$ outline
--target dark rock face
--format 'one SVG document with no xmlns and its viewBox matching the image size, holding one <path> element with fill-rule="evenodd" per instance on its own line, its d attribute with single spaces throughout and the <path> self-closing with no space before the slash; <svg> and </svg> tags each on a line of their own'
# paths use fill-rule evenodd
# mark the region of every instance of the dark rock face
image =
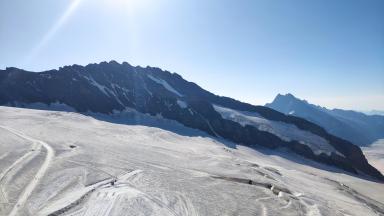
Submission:
<svg viewBox="0 0 384 216">
<path fill-rule="evenodd" d="M 127 63 L 119 64 L 113 61 L 96 64 L 91 64 L 84 67 L 79 65 L 67 66 L 59 69 L 37 73 L 29 72 L 15 68 L 9 68 L 0 71 L 0 105 L 16 105 L 20 103 L 38 103 L 50 104 L 58 102 L 72 107 L 79 112 L 97 112 L 107 114 L 129 108 L 133 108 L 140 112 L 155 115 L 160 115 L 166 118 L 178 121 L 186 126 L 202 130 L 213 136 L 219 136 L 239 144 L 250 146 L 261 145 L 270 148 L 285 148 L 310 159 L 327 164 L 336 166 L 353 173 L 361 172 L 379 179 L 384 180 L 383 176 L 367 162 L 359 147 L 355 146 L 349 142 L 329 134 L 324 129 L 317 125 L 298 117 L 288 116 L 267 107 L 255 106 L 237 101 L 231 98 L 217 96 L 201 88 L 197 85 L 183 79 L 180 75 L 150 67 L 145 68 L 132 66 Z M 317 135 L 328 141 L 338 152 L 342 153 L 345 157 L 333 153 L 329 156 L 325 154 L 316 155 L 309 147 L 295 140 L 287 142 L 273 134 L 248 125 L 243 126 L 236 122 L 225 119 L 215 110 L 213 104 L 241 111 L 256 112 L 266 119 L 288 123 Z"/>
<path fill-rule="evenodd" d="M 362 113 L 347 110 L 335 109 L 331 110 L 311 104 L 306 101 L 297 98 L 290 94 L 282 95 L 278 94 L 272 103 L 266 104 L 267 107 L 274 109 L 285 114 L 289 114 L 306 119 L 319 125 L 325 129 L 330 133 L 349 141 L 356 145 L 363 146 L 369 145 L 378 139 L 384 138 L 384 116 L 375 115 L 369 116 Z"/>
</svg>

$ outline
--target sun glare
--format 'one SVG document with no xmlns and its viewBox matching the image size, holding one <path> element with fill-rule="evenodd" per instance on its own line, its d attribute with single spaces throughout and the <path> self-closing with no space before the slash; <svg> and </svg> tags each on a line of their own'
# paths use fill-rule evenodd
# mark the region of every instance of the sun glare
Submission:
<svg viewBox="0 0 384 216">
<path fill-rule="evenodd" d="M 76 10 L 80 4 L 83 0 L 72 0 L 68 7 L 67 8 L 57 21 L 52 26 L 46 33 L 43 37 L 37 44 L 27 57 L 24 62 L 24 66 L 25 65 L 31 62 L 39 53 L 44 47 L 55 35 L 60 28 L 69 20 L 71 16 Z"/>
<path fill-rule="evenodd" d="M 145 7 L 149 6 L 149 0 L 104 0 L 102 1 L 108 5 L 108 7 L 112 7 L 114 9 L 124 9 L 122 10 L 128 9 L 132 10 L 133 9 L 141 9 Z"/>
</svg>

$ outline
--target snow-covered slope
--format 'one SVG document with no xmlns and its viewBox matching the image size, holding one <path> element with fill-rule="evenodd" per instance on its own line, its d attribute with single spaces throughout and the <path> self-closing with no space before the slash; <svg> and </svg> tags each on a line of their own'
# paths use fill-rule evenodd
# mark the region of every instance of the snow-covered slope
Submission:
<svg viewBox="0 0 384 216">
<path fill-rule="evenodd" d="M 325 129 L 330 133 L 349 141 L 360 146 L 367 146 L 379 139 L 384 138 L 384 116 L 374 115 L 367 115 L 356 111 L 337 109 L 329 109 L 312 104 L 304 100 L 297 98 L 291 94 L 282 95 L 278 94 L 272 103 L 268 103 L 266 106 L 288 115 L 291 115 L 303 118 L 319 125 Z"/>
<path fill-rule="evenodd" d="M 153 77 L 154 76 L 148 75 L 149 78 L 155 82 L 161 85 L 166 89 L 171 92 L 180 97 L 184 96 L 181 94 L 165 81 L 161 79 Z"/>
<path fill-rule="evenodd" d="M 301 130 L 294 125 L 278 121 L 272 121 L 262 117 L 260 114 L 253 112 L 248 112 L 235 110 L 215 105 L 214 106 L 215 110 L 221 114 L 223 118 L 237 122 L 243 126 L 248 125 L 254 126 L 262 131 L 266 131 L 275 135 L 286 141 L 296 140 L 303 144 L 308 145 L 315 154 L 319 154 L 324 153 L 330 156 L 332 152 L 341 155 L 336 149 L 328 143 L 328 141 L 321 137 L 308 131 Z"/>
<path fill-rule="evenodd" d="M 339 170 L 281 152 L 262 149 L 257 150 L 242 146 L 237 146 L 230 142 L 215 138 L 197 130 L 187 128 L 173 121 L 138 113 L 132 110 L 110 116 L 102 115 L 86 116 L 78 113 L 34 110 L 5 107 L 0 107 L 0 201 L 0 215 L 6 215 L 12 212 L 18 215 L 48 215 L 52 213 L 64 215 L 377 215 L 384 214 L 384 189 L 383 184 L 354 177 Z M 38 181 L 31 186 L 30 181 L 37 177 Z M 32 192 L 27 196 L 22 195 L 28 190 Z M 39 172 L 42 168 L 46 169 L 44 173 Z"/>
<path fill-rule="evenodd" d="M 377 169 L 381 172 L 384 173 L 384 139 L 381 139 L 377 141 L 368 146 L 364 147 L 362 147 L 364 154 L 370 163 L 371 164 Z"/>
<path fill-rule="evenodd" d="M 347 141 L 332 135 L 319 126 L 307 120 L 284 114 L 269 108 L 243 103 L 231 98 L 219 96 L 205 90 L 194 83 L 183 79 L 180 75 L 152 67 L 133 66 L 125 62 L 121 64 L 113 61 L 96 64 L 64 66 L 56 70 L 40 72 L 31 72 L 16 68 L 8 68 L 0 71 L 0 105 L 23 107 L 41 107 L 48 109 L 72 110 L 81 113 L 94 112 L 108 115 L 128 109 L 134 109 L 141 113 L 159 116 L 176 121 L 188 127 L 203 131 L 213 136 L 219 137 L 246 146 L 262 146 L 274 149 L 288 149 L 292 153 L 298 154 L 315 161 L 341 168 L 353 174 L 361 173 L 384 181 L 384 176 L 368 163 L 360 148 Z M 263 124 L 254 123 L 243 126 L 235 121 L 225 119 L 214 109 L 213 104 L 248 113 L 258 113 L 265 120 Z M 274 124 L 278 122 L 283 124 Z"/>
</svg>

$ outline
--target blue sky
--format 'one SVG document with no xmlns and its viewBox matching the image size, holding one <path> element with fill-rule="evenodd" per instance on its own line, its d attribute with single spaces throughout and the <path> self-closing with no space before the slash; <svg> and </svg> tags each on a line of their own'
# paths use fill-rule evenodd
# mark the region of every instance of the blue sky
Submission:
<svg viewBox="0 0 384 216">
<path fill-rule="evenodd" d="M 0 0 L 0 68 L 11 66 L 37 71 L 56 68 L 60 66 L 74 64 L 84 64 L 109 60 L 126 61 L 134 65 L 155 66 L 177 73 L 188 79 L 217 94 L 228 96 L 254 104 L 263 104 L 272 100 L 276 94 L 289 92 L 299 97 L 324 106 L 359 110 L 384 109 L 384 1 L 378 0 L 190 0 Z"/>
</svg>

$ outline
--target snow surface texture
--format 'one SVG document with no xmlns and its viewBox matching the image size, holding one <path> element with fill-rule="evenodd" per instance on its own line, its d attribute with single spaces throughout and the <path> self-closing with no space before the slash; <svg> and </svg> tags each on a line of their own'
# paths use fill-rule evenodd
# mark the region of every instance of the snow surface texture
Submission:
<svg viewBox="0 0 384 216">
<path fill-rule="evenodd" d="M 384 173 L 384 139 L 381 139 L 366 147 L 362 147 L 363 152 L 366 157 L 369 161 L 370 165 L 371 164 L 382 173 Z"/>
<path fill-rule="evenodd" d="M 177 100 L 177 103 L 180 108 L 184 109 L 188 107 L 188 105 L 185 101 L 179 100 Z"/>
<path fill-rule="evenodd" d="M 164 88 L 180 97 L 183 97 L 183 95 L 181 94 L 170 85 L 164 80 L 157 78 L 154 77 L 150 75 L 148 75 L 148 79 L 149 78 L 155 82 L 163 86 Z"/>
<path fill-rule="evenodd" d="M 370 181 L 348 175 L 339 170 L 329 167 L 325 170 L 323 165 L 284 153 L 263 149 L 255 150 L 211 137 L 200 131 L 187 128 L 173 121 L 142 114 L 129 110 L 109 116 L 98 115 L 90 116 L 69 112 L 47 111 L 5 107 L 0 107 L 0 206 L 0 215 L 96 215 L 286 215 L 384 215 L 384 184 Z"/>
<path fill-rule="evenodd" d="M 283 140 L 288 141 L 295 140 L 310 147 L 315 154 L 319 154 L 324 153 L 329 155 L 333 152 L 343 156 L 343 155 L 339 152 L 323 138 L 310 132 L 299 129 L 295 125 L 289 124 L 282 122 L 276 121 L 272 121 L 264 118 L 257 113 L 240 111 L 235 110 L 215 105 L 214 106 L 215 110 L 221 114 L 223 118 L 237 122 L 243 126 L 248 125 L 257 127 L 260 130 L 269 132 L 277 136 Z"/>
</svg>

